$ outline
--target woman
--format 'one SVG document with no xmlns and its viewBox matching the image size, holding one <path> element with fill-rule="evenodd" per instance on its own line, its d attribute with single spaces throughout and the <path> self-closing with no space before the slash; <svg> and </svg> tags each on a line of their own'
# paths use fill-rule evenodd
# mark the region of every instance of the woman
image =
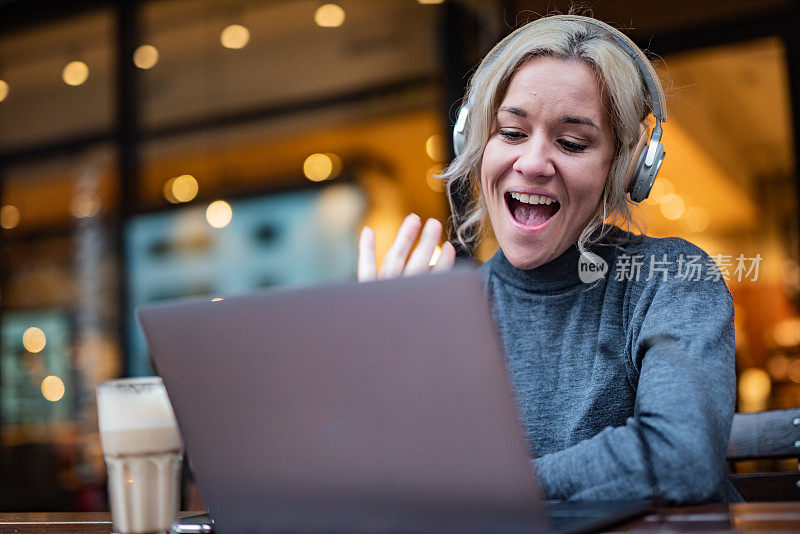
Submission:
<svg viewBox="0 0 800 534">
<path fill-rule="evenodd" d="M 547 17 L 520 28 L 498 44 L 477 69 L 465 99 L 469 107 L 465 146 L 446 172 L 449 199 L 457 189 L 472 191 L 473 201 L 466 213 L 454 213 L 457 238 L 465 245 L 478 236 L 488 216 L 501 249 L 482 267 L 538 477 L 548 499 L 605 500 L 657 497 L 680 503 L 739 500 L 726 476 L 724 460 L 735 396 L 733 306 L 731 294 L 705 252 L 679 238 L 657 239 L 631 234 L 613 225 L 615 221 L 630 223 L 629 175 L 640 159 L 633 155 L 647 138 L 644 122 L 651 112 L 663 119 L 663 95 L 652 90 L 657 81 L 650 65 L 635 59 L 642 52 L 623 42 L 624 36 L 591 18 Z M 405 219 L 378 277 L 384 278 L 424 272 L 443 229 L 437 220 L 426 221 L 416 248 L 412 247 L 423 224 L 414 214 Z M 366 227 L 360 239 L 359 280 L 376 279 L 373 233 Z M 434 271 L 452 267 L 454 248 L 446 242 Z M 651 169 L 647 192 L 659 165 L 649 158 Z M 631 196 L 641 200 L 638 181 Z M 653 135 L 660 139 L 659 121 Z"/>
</svg>

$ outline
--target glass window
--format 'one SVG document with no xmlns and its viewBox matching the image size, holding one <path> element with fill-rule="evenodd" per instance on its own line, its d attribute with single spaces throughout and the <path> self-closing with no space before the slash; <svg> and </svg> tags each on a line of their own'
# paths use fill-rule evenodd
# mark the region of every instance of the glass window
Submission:
<svg viewBox="0 0 800 534">
<path fill-rule="evenodd" d="M 659 236 L 678 235 L 701 246 L 713 257 L 733 294 L 736 310 L 736 341 L 739 382 L 738 408 L 743 411 L 793 407 L 800 404 L 800 318 L 796 304 L 800 281 L 798 262 L 798 215 L 790 106 L 784 45 L 777 37 L 676 54 L 666 58 L 659 70 L 667 95 L 669 118 L 665 125 L 664 142 L 668 153 L 650 198 L 641 205 L 649 234 Z"/>
<path fill-rule="evenodd" d="M 11 496 L 3 502 L 8 509 L 70 510 L 75 495 L 86 497 L 88 509 L 102 508 L 105 499 L 103 485 L 105 473 L 96 430 L 95 387 L 98 382 L 118 375 L 121 369 L 119 342 L 119 266 L 114 228 L 116 184 L 116 151 L 108 146 L 99 146 L 72 156 L 5 168 L 0 213 L 2 232 L 0 291 L 2 297 L 0 343 L 0 400 L 4 459 L 15 458 L 1 488 Z"/>
<path fill-rule="evenodd" d="M 261 2 L 241 1 L 221 3 L 206 0 L 174 0 L 145 3 L 142 12 L 142 41 L 159 52 L 157 63 L 142 73 L 142 111 L 145 128 L 153 128 L 208 117 L 222 117 L 232 112 L 249 114 L 281 109 L 288 104 L 294 104 L 293 111 L 300 115 L 311 101 L 344 98 L 361 90 L 433 76 L 436 72 L 434 21 L 436 9 L 413 2 L 375 2 L 349 1 L 337 2 L 339 9 L 322 7 L 322 3 L 310 0 L 287 2 Z"/>
<path fill-rule="evenodd" d="M 114 19 L 111 10 L 100 10 L 0 36 L 0 82 L 0 119 L 0 150 L 5 151 L 58 141 L 68 137 L 97 135 L 109 132 L 113 125 L 115 96 Z"/>
</svg>

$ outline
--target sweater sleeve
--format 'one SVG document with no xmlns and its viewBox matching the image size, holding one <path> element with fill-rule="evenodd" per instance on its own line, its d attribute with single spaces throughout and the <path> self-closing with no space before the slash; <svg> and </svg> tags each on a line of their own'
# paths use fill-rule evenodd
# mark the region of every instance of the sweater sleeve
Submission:
<svg viewBox="0 0 800 534">
<path fill-rule="evenodd" d="M 725 455 L 735 402 L 735 358 L 732 298 L 723 279 L 713 280 L 704 269 L 700 280 L 681 279 L 680 265 L 674 256 L 690 247 L 707 262 L 705 253 L 681 240 L 668 240 L 667 245 L 670 259 L 675 261 L 666 275 L 633 285 L 628 303 L 630 316 L 627 340 L 630 362 L 638 377 L 634 413 L 623 426 L 605 429 L 598 434 L 566 449 L 537 458 L 532 462 L 547 498 L 578 500 L 604 500 L 660 497 L 674 503 L 694 503 L 710 500 L 735 500 L 737 496 L 729 485 L 725 470 Z"/>
</svg>

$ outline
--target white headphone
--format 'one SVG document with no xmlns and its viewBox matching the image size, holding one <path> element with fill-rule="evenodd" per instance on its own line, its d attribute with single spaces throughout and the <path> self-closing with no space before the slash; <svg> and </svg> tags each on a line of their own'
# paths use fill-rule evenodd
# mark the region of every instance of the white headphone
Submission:
<svg viewBox="0 0 800 534">
<path fill-rule="evenodd" d="M 665 97 L 659 80 L 650 62 L 639 48 L 626 35 L 609 25 L 589 17 L 566 15 L 557 15 L 541 18 L 531 24 L 537 24 L 548 21 L 557 20 L 584 22 L 605 30 L 612 38 L 635 62 L 643 78 L 651 98 L 653 112 L 656 122 L 648 140 L 648 129 L 643 123 L 640 128 L 640 135 L 637 145 L 632 154 L 626 173 L 627 190 L 632 201 L 639 202 L 647 198 L 665 156 L 665 151 L 661 142 L 662 132 L 661 123 L 667 121 Z M 462 155 L 465 147 L 467 122 L 471 106 L 469 102 L 461 106 L 453 131 L 453 143 L 456 156 Z M 489 55 L 495 55 L 504 45 L 505 39 Z"/>
</svg>

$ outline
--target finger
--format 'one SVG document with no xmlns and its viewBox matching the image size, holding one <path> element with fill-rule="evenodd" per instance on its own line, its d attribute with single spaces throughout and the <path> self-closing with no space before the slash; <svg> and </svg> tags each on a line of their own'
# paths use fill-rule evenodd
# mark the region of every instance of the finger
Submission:
<svg viewBox="0 0 800 534">
<path fill-rule="evenodd" d="M 433 253 L 441 237 L 442 229 L 442 225 L 437 219 L 428 219 L 423 228 L 422 233 L 416 248 L 413 251 L 403 272 L 404 276 L 408 276 L 428 271 L 430 266 L 429 263 Z"/>
<path fill-rule="evenodd" d="M 441 253 L 438 262 L 432 267 L 432 272 L 446 271 L 452 268 L 455 262 L 456 253 L 452 244 L 448 240 L 441 246 Z"/>
<path fill-rule="evenodd" d="M 370 228 L 365 226 L 362 230 L 359 240 L 359 249 L 357 271 L 358 282 L 363 282 L 377 279 L 376 278 L 375 243 L 375 236 L 374 231 Z"/>
<path fill-rule="evenodd" d="M 384 260 L 379 274 L 379 278 L 393 278 L 399 276 L 402 272 L 409 254 L 419 232 L 421 225 L 421 219 L 415 214 L 410 214 L 404 220 L 393 243 Z"/>
</svg>

